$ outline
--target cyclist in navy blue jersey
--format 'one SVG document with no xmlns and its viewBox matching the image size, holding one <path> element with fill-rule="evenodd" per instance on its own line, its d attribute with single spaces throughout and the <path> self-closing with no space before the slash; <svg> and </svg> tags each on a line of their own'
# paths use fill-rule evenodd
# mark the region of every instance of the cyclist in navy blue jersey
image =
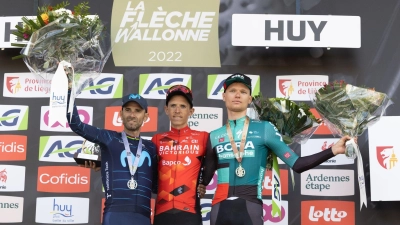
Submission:
<svg viewBox="0 0 400 225">
<path fill-rule="evenodd" d="M 122 98 L 122 107 L 120 114 L 124 127 L 124 132 L 117 132 L 99 128 L 83 123 L 80 119 L 75 105 L 72 116 L 67 112 L 67 117 L 71 130 L 88 141 L 98 144 L 101 149 L 101 168 L 102 181 L 105 191 L 105 204 L 103 218 L 103 225 L 151 225 L 150 219 L 151 211 L 150 204 L 152 192 L 157 193 L 157 158 L 155 146 L 151 141 L 140 138 L 140 129 L 144 121 L 148 119 L 147 105 L 147 101 L 141 96 L 137 94 L 130 94 Z"/>
</svg>

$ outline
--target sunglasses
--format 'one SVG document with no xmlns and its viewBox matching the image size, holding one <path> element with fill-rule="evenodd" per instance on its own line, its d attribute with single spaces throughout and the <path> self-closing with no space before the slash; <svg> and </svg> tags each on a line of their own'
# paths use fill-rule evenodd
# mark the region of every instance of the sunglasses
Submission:
<svg viewBox="0 0 400 225">
<path fill-rule="evenodd" d="M 176 91 L 180 91 L 191 96 L 189 97 L 192 97 L 192 91 L 187 87 L 183 85 L 173 85 L 175 86 L 170 87 L 166 93 L 167 98 L 168 96 L 168 95 Z"/>
</svg>

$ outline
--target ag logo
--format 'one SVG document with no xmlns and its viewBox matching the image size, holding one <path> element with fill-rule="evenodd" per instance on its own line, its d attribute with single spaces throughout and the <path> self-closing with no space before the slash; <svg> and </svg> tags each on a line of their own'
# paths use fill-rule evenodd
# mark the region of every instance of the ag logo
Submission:
<svg viewBox="0 0 400 225">
<path fill-rule="evenodd" d="M 73 156 L 75 152 L 81 152 L 81 149 L 83 141 L 82 137 L 76 136 L 40 136 L 39 157 L 39 161 L 56 162 L 75 162 Z"/>
<path fill-rule="evenodd" d="M 226 78 L 232 74 L 211 74 L 213 75 L 208 75 L 207 94 L 207 98 L 210 99 L 218 99 L 222 100 L 222 93 L 224 92 L 223 83 L 224 83 Z M 258 75 L 246 75 L 251 78 L 252 88 L 252 95 L 254 96 L 259 94 L 260 90 L 260 76 Z"/>
<path fill-rule="evenodd" d="M 88 99 L 105 99 L 120 98 L 122 97 L 123 81 L 123 74 L 102 73 L 99 77 L 94 80 L 90 78 L 89 86 L 83 89 L 82 92 L 77 98 Z"/>
<path fill-rule="evenodd" d="M 28 112 L 29 108 L 28 106 L 6 105 L 0 105 L 0 131 L 22 130 L 27 130 L 28 120 Z"/>
<path fill-rule="evenodd" d="M 174 85 L 181 84 L 191 88 L 191 75 L 183 74 L 164 74 L 161 73 L 157 74 L 140 74 L 139 81 L 139 94 L 145 98 L 154 99 L 166 99 L 166 92 L 170 87 Z"/>
</svg>

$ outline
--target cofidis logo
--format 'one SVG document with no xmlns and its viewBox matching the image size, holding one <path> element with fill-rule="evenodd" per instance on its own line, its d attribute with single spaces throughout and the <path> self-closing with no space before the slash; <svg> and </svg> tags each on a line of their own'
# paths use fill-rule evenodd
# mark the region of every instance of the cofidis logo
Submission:
<svg viewBox="0 0 400 225">
<path fill-rule="evenodd" d="M 161 73 L 154 74 L 140 74 L 139 81 L 139 94 L 145 98 L 152 99 L 166 99 L 166 92 L 170 87 L 174 85 L 181 84 L 191 88 L 191 75 L 185 74 Z"/>
<path fill-rule="evenodd" d="M 40 192 L 66 193 L 89 192 L 90 188 L 90 169 L 74 166 L 43 166 L 38 168 L 38 173 L 37 190 Z"/>
<path fill-rule="evenodd" d="M 4 196 L 0 196 L 0 223 L 21 223 L 23 220 L 23 208 L 24 198 L 20 197 Z"/>
<path fill-rule="evenodd" d="M 120 117 L 121 106 L 113 106 L 109 107 L 106 107 L 105 114 L 105 129 L 112 130 L 119 132 L 123 131 L 123 123 Z M 148 107 L 148 111 L 149 115 L 148 119 L 143 123 L 141 130 L 141 132 L 152 132 L 157 131 L 158 115 L 158 108 L 156 107 Z"/>
<path fill-rule="evenodd" d="M 72 132 L 68 123 L 69 122 L 58 122 L 58 121 L 52 124 L 49 124 L 49 106 L 42 106 L 41 109 L 41 115 L 40 130 L 48 131 L 61 132 Z M 77 106 L 77 110 L 81 121 L 86 124 L 92 125 L 93 121 L 93 107 L 81 106 Z"/>
<path fill-rule="evenodd" d="M 232 74 L 210 74 L 212 75 L 208 75 L 207 88 L 207 98 L 210 99 L 217 99 L 222 100 L 222 93 L 224 92 L 223 83 L 224 83 L 226 78 L 230 76 Z M 259 94 L 260 90 L 260 76 L 258 75 L 250 75 L 246 74 L 247 76 L 251 78 L 252 88 L 252 95 L 254 96 Z"/>
<path fill-rule="evenodd" d="M 28 106 L 14 105 L 0 105 L 0 131 L 24 130 L 27 130 L 28 124 L 28 114 L 29 108 Z"/>
<path fill-rule="evenodd" d="M 27 140 L 27 136 L 19 135 L 0 135 L 0 161 L 13 161 L 26 160 Z"/>
<path fill-rule="evenodd" d="M 81 224 L 88 223 L 89 211 L 89 198 L 63 197 L 39 197 L 36 201 L 36 212 L 35 221 L 36 223 L 59 224 Z"/>
<path fill-rule="evenodd" d="M 75 162 L 73 157 L 76 152 L 80 153 L 83 141 L 83 139 L 79 136 L 40 136 L 39 157 L 39 161 L 56 162 Z"/>
</svg>

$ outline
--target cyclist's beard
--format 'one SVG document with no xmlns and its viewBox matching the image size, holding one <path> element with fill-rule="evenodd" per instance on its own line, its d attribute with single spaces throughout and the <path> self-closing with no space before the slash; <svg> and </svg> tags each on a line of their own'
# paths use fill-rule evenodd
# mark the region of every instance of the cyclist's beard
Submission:
<svg viewBox="0 0 400 225">
<path fill-rule="evenodd" d="M 137 131 L 140 129 L 143 123 L 143 120 L 128 118 L 127 118 L 123 120 L 123 124 L 125 129 L 132 132 Z"/>
</svg>

